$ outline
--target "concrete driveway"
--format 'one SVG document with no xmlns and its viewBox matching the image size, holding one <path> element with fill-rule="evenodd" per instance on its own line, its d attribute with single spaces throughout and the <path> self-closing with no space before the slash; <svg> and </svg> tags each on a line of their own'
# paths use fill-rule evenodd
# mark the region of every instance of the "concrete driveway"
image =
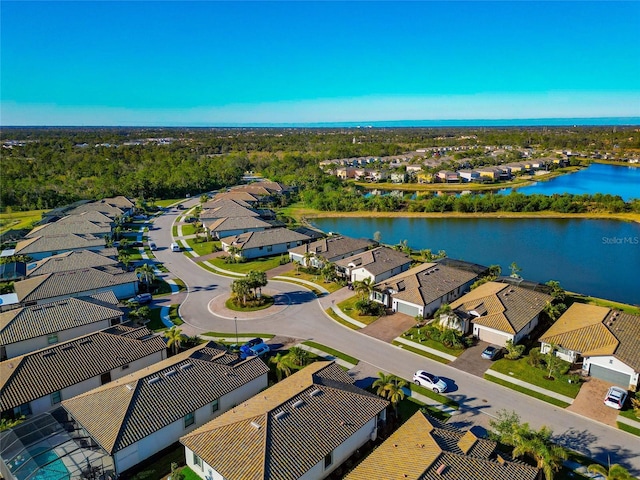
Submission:
<svg viewBox="0 0 640 480">
<path fill-rule="evenodd" d="M 359 330 L 359 332 L 389 343 L 394 339 L 416 324 L 415 318 L 401 313 L 397 313 L 383 316 L 374 322 Z"/>
<path fill-rule="evenodd" d="M 484 349 L 491 344 L 479 340 L 476 345 L 466 349 L 457 359 L 452 361 L 448 365 L 476 376 L 483 377 L 486 370 L 487 370 L 491 367 L 493 362 L 482 358 L 481 355 Z"/>
<path fill-rule="evenodd" d="M 588 377 L 571 405 L 566 409 L 568 410 L 594 420 L 608 425 L 615 426 L 619 411 L 613 408 L 604 405 L 604 399 L 607 391 L 613 384 L 604 381 L 593 377 Z"/>
</svg>

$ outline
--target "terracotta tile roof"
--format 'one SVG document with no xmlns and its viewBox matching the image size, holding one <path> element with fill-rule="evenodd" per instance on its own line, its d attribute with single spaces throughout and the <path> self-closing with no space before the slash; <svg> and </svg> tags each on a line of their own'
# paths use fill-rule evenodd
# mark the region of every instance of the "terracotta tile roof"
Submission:
<svg viewBox="0 0 640 480">
<path fill-rule="evenodd" d="M 73 298 L 60 301 L 11 310 L 0 314 L 0 343 L 6 345 L 97 322 L 114 318 L 120 318 L 123 314 L 121 310 L 117 308 L 118 301 L 112 291 L 93 296 Z"/>
<path fill-rule="evenodd" d="M 105 247 L 105 239 L 101 237 L 96 237 L 90 234 L 62 234 L 58 235 L 32 237 L 19 242 L 16 246 L 15 255 L 29 255 L 46 252 L 66 251 L 74 249 L 93 249 Z"/>
<path fill-rule="evenodd" d="M 110 270 L 108 266 L 99 268 L 90 268 L 37 276 L 15 283 L 14 288 L 20 302 L 23 303 L 79 293 L 131 283 L 136 283 L 138 279 L 135 272 L 127 272 L 117 269 Z"/>
<path fill-rule="evenodd" d="M 75 221 L 63 221 L 62 219 L 56 222 L 44 224 L 33 229 L 24 237 L 31 238 L 39 236 L 53 236 L 73 234 L 90 234 L 101 237 L 110 234 L 111 230 L 111 223 L 100 223 L 79 219 Z M 76 216 L 70 217 L 75 218 Z"/>
<path fill-rule="evenodd" d="M 110 455 L 176 421 L 253 380 L 267 374 L 269 368 L 259 357 L 251 357 L 243 361 L 236 355 L 228 354 L 214 343 L 209 342 L 85 393 L 62 402 L 63 406 Z"/>
<path fill-rule="evenodd" d="M 376 244 L 369 240 L 338 236 L 332 236 L 289 250 L 290 252 L 302 255 L 309 252 L 322 257 L 331 262 L 344 258 L 353 254 L 358 251 L 374 246 Z"/>
<path fill-rule="evenodd" d="M 117 261 L 98 253 L 88 250 L 75 250 L 48 257 L 28 266 L 27 276 L 32 277 L 37 275 L 82 269 L 87 268 L 111 265 L 118 265 Z"/>
<path fill-rule="evenodd" d="M 245 249 L 262 247 L 286 243 L 291 243 L 307 241 L 310 237 L 300 233 L 284 228 L 273 228 L 268 230 L 253 232 L 249 232 L 234 236 L 224 238 L 220 239 L 223 244 L 236 246 L 241 250 Z"/>
<path fill-rule="evenodd" d="M 0 389 L 1 405 L 0 410 L 4 411 L 76 384 L 132 362 L 136 360 L 166 349 L 166 345 L 162 337 L 154 334 L 145 328 L 133 328 L 120 325 L 87 335 L 21 356 L 10 359 L 0 363 Z"/>
<path fill-rule="evenodd" d="M 225 478 L 250 479 L 288 479 L 299 478 L 326 455 L 344 442 L 357 431 L 387 407 L 387 401 L 354 386 L 350 377 L 333 362 L 316 362 L 275 385 L 180 439 L 185 446 L 193 451 Z"/>
<path fill-rule="evenodd" d="M 375 285 L 376 290 L 385 291 L 391 291 L 391 297 L 417 305 L 425 306 L 453 291 L 477 277 L 475 273 L 446 266 L 435 263 L 425 263 Z"/>
<path fill-rule="evenodd" d="M 224 233 L 224 232 L 236 230 L 241 230 L 247 228 L 263 228 L 267 229 L 271 227 L 271 225 L 257 217 L 226 217 L 224 218 L 219 218 L 208 225 L 207 228 L 212 232 Z"/>
<path fill-rule="evenodd" d="M 539 470 L 519 462 L 498 460 L 495 442 L 479 438 L 470 432 L 464 432 L 445 425 L 421 412 L 417 412 L 351 472 L 346 476 L 344 480 L 371 480 L 375 479 L 394 480 L 439 480 L 445 478 L 460 480 L 535 480 Z"/>
<path fill-rule="evenodd" d="M 535 317 L 542 311 L 548 301 L 552 299 L 550 295 L 524 288 L 496 282 L 487 282 L 451 303 L 452 310 L 461 309 L 467 312 L 475 310 L 479 313 L 486 312 L 486 314 L 473 319 L 473 323 L 513 334 L 520 331 Z"/>
<path fill-rule="evenodd" d="M 363 268 L 368 272 L 374 275 L 377 275 L 411 263 L 411 258 L 406 254 L 387 247 L 378 247 L 373 249 L 344 258 L 335 262 L 337 265 L 345 267 L 352 265 L 352 268 Z"/>
</svg>

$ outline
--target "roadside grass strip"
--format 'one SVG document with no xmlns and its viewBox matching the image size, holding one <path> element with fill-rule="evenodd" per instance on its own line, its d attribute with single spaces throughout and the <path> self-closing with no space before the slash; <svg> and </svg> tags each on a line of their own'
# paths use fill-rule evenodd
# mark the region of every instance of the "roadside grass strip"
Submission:
<svg viewBox="0 0 640 480">
<path fill-rule="evenodd" d="M 396 346 L 403 349 L 430 359 L 444 364 L 447 364 L 451 361 L 438 355 L 433 354 L 423 349 L 419 349 L 410 345 L 398 342 L 397 340 L 392 341 L 392 345 Z"/>
<path fill-rule="evenodd" d="M 631 408 L 627 408 L 627 409 L 620 411 L 619 414 L 621 416 L 632 421 L 632 422 L 636 422 L 638 423 L 638 427 L 640 427 L 640 417 L 636 416 L 633 409 Z"/>
<path fill-rule="evenodd" d="M 422 401 L 423 403 L 432 405 L 432 401 L 436 402 L 435 406 L 442 411 L 450 413 L 458 410 L 459 406 L 458 402 L 419 385 L 417 385 L 411 382 L 408 382 L 408 387 L 410 391 L 410 396 Z"/>
<path fill-rule="evenodd" d="M 332 310 L 332 308 L 329 308 L 325 310 L 325 312 L 328 316 L 338 323 L 339 323 L 344 326 L 354 330 L 358 330 L 363 327 L 356 326 L 350 319 L 349 321 L 345 320 Z"/>
<path fill-rule="evenodd" d="M 236 273 L 226 270 L 219 268 L 208 261 L 202 261 L 196 263 L 209 271 L 216 274 L 232 278 L 241 278 L 247 275 Z M 186 252 L 187 254 L 190 252 Z"/>
<path fill-rule="evenodd" d="M 640 428 L 637 428 L 618 421 L 617 424 L 618 428 L 621 430 L 634 435 L 640 437 Z"/>
<path fill-rule="evenodd" d="M 401 337 L 396 337 L 395 341 L 401 344 L 409 346 L 415 349 L 424 351 L 436 356 L 439 356 L 449 361 L 452 361 L 456 359 L 458 355 L 452 355 L 448 349 L 441 344 L 437 342 L 431 341 L 425 345 L 421 343 Z"/>
<path fill-rule="evenodd" d="M 511 389 L 554 405 L 562 408 L 567 408 L 570 404 L 557 399 L 526 388 L 508 381 L 503 380 L 486 373 L 485 372 L 484 378 L 487 380 L 497 384 Z"/>
<path fill-rule="evenodd" d="M 286 276 L 274 276 L 273 280 L 286 282 L 294 284 L 301 285 L 313 291 L 318 296 L 326 295 L 330 293 L 327 289 L 315 283 L 301 279 L 294 278 Z"/>
<path fill-rule="evenodd" d="M 355 366 L 359 363 L 359 360 L 355 358 L 334 349 L 318 343 L 311 341 L 304 341 L 301 345 L 309 347 L 323 352 L 332 356 L 343 360 Z"/>
</svg>

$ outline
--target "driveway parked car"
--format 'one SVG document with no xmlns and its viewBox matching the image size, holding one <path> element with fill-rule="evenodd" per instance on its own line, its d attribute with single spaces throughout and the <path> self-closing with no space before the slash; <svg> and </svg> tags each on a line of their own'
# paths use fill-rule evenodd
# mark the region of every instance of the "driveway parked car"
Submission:
<svg viewBox="0 0 640 480">
<path fill-rule="evenodd" d="M 612 386 L 609 389 L 605 397 L 604 402 L 605 405 L 619 410 L 622 409 L 626 400 L 628 395 L 627 391 L 619 387 Z"/>
<path fill-rule="evenodd" d="M 249 350 L 249 355 L 261 356 L 265 355 L 270 352 L 270 346 L 264 343 L 260 343 L 251 347 Z"/>
<path fill-rule="evenodd" d="M 501 347 L 493 346 L 487 346 L 483 352 L 482 351 L 481 357 L 488 360 L 494 360 L 499 359 L 503 352 L 503 350 Z"/>
<path fill-rule="evenodd" d="M 441 379 L 437 376 L 429 373 L 423 370 L 419 370 L 414 374 L 413 379 L 414 383 L 416 384 L 430 389 L 437 393 L 444 393 L 447 389 L 447 384 Z"/>
<path fill-rule="evenodd" d="M 131 299 L 130 299 L 128 303 L 135 306 L 138 305 L 142 305 L 150 303 L 153 299 L 151 294 L 149 293 L 143 293 L 137 295 Z"/>
<path fill-rule="evenodd" d="M 246 354 L 249 354 L 251 349 L 252 348 L 259 345 L 264 343 L 263 339 L 261 338 L 255 338 L 250 340 L 244 344 L 240 347 L 240 351 Z"/>
</svg>

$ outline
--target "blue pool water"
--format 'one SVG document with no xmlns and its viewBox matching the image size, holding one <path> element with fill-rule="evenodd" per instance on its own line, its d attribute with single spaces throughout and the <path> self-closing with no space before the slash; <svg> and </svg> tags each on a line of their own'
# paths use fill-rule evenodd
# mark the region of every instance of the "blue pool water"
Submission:
<svg viewBox="0 0 640 480">
<path fill-rule="evenodd" d="M 41 447 L 28 452 L 32 457 L 39 468 L 28 480 L 66 480 L 70 478 L 69 472 L 64 464 L 53 451 Z M 28 475 L 28 471 L 23 473 Z"/>
</svg>

